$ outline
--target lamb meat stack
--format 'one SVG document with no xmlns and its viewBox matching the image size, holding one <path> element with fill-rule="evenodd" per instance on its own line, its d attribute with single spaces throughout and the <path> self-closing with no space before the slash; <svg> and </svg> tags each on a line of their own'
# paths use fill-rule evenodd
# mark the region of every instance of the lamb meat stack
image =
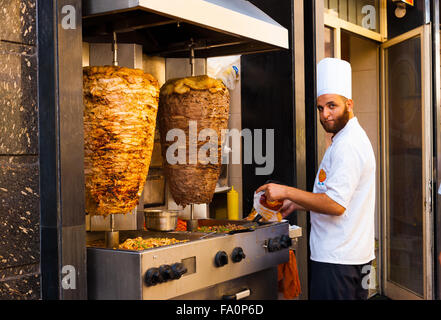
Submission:
<svg viewBox="0 0 441 320">
<path fill-rule="evenodd" d="M 228 90 L 221 81 L 205 76 L 198 76 L 185 78 L 169 80 L 161 87 L 158 118 L 163 156 L 165 160 L 165 172 L 174 201 L 179 205 L 210 203 L 212 199 L 219 176 L 221 167 L 222 130 L 228 128 L 229 105 L 230 99 Z M 167 158 L 167 149 L 177 141 L 166 141 L 167 133 L 173 129 L 181 129 L 186 134 L 186 156 L 185 163 L 170 163 Z M 217 134 L 215 142 L 209 139 L 200 141 L 197 138 L 203 129 L 210 129 Z M 196 139 L 197 149 L 190 147 L 190 121 L 197 125 L 197 135 Z M 206 145 L 209 140 L 214 145 L 213 149 L 217 151 L 214 157 L 217 161 L 207 161 L 207 158 L 213 159 L 209 150 L 201 150 L 202 146 Z M 204 160 L 196 154 L 204 153 L 208 155 Z M 206 136 L 203 132 L 200 136 Z"/>
</svg>

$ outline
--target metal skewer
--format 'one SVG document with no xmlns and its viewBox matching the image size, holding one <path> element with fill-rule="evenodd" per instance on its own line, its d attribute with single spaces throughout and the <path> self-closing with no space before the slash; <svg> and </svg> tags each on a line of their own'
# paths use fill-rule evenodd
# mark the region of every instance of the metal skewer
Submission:
<svg viewBox="0 0 441 320">
<path fill-rule="evenodd" d="M 187 231 L 193 231 L 197 229 L 199 225 L 198 224 L 198 219 L 195 219 L 194 216 L 194 204 L 190 204 L 190 218 L 187 222 Z"/>
<path fill-rule="evenodd" d="M 192 38 L 190 41 L 189 47 L 190 49 L 190 62 L 191 72 L 191 76 L 195 76 L 195 51 L 194 53 L 195 44 Z"/>
<path fill-rule="evenodd" d="M 105 234 L 105 239 L 106 247 L 109 248 L 118 248 L 119 244 L 119 231 L 115 231 L 114 229 L 115 227 L 114 214 L 110 214 L 110 231 L 106 231 Z M 112 52 L 113 50 L 113 60 L 112 62 L 113 66 L 118 66 L 118 57 L 117 36 L 115 30 L 113 33 Z"/>
<path fill-rule="evenodd" d="M 189 231 L 193 231 L 197 229 L 198 227 L 198 220 L 194 218 L 194 204 L 190 204 L 190 219 L 187 223 L 187 230 Z M 195 76 L 195 54 L 194 47 L 195 49 L 195 44 L 193 39 L 190 39 L 189 50 L 190 48 L 190 60 L 191 76 Z"/>
<path fill-rule="evenodd" d="M 113 56 L 113 60 L 112 62 L 113 66 L 118 66 L 118 52 L 117 41 L 117 37 L 116 32 L 113 32 L 113 41 L 112 46 Z"/>
<path fill-rule="evenodd" d="M 106 231 L 105 236 L 106 247 L 109 248 L 117 248 L 119 245 L 119 231 L 115 230 L 114 231 L 115 225 L 114 218 L 114 214 L 111 214 L 110 217 L 110 231 Z"/>
</svg>

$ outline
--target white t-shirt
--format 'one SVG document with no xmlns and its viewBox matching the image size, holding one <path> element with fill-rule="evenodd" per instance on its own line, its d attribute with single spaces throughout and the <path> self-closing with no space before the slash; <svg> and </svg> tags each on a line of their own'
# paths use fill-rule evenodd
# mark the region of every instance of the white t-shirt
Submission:
<svg viewBox="0 0 441 320">
<path fill-rule="evenodd" d="M 376 164 L 372 146 L 365 132 L 355 116 L 334 137 L 332 143 L 327 150 L 321 163 L 315 180 L 313 192 L 325 194 L 346 209 L 343 215 L 339 216 L 326 215 L 315 212 L 310 213 L 311 225 L 310 243 L 311 253 L 311 260 L 321 262 L 339 264 L 356 265 L 365 264 L 375 258 L 374 248 L 375 244 L 374 216 L 375 204 L 375 170 Z"/>
</svg>

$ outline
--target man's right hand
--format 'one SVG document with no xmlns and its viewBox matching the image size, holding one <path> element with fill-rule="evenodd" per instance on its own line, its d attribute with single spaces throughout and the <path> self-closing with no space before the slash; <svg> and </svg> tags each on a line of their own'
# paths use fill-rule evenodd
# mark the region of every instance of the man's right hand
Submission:
<svg viewBox="0 0 441 320">
<path fill-rule="evenodd" d="M 294 202 L 288 199 L 285 199 L 281 208 L 279 211 L 282 215 L 283 219 L 284 218 L 296 210 L 305 210 L 301 206 Z"/>
</svg>

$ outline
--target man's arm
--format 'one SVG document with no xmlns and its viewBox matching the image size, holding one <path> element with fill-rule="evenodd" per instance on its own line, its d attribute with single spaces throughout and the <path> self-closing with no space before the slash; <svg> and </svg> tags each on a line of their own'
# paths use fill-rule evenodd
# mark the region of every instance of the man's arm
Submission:
<svg viewBox="0 0 441 320">
<path fill-rule="evenodd" d="M 267 184 L 260 187 L 256 192 L 265 191 L 266 198 L 270 201 L 274 201 L 278 200 L 281 201 L 288 199 L 295 203 L 299 207 L 296 209 L 302 209 L 335 216 L 339 216 L 343 214 L 346 209 L 323 193 L 312 193 L 295 188 L 276 184 Z"/>
<path fill-rule="evenodd" d="M 299 189 L 287 187 L 287 198 L 294 202 L 298 204 L 308 211 L 312 211 L 324 214 L 339 216 L 343 214 L 346 209 L 323 193 L 313 193 L 304 191 Z"/>
<path fill-rule="evenodd" d="M 288 199 L 286 199 L 283 201 L 283 205 L 282 207 L 279 211 L 282 215 L 283 218 L 287 217 L 289 215 L 293 212 L 298 210 L 305 211 L 305 208 L 304 208 L 296 203 Z"/>
</svg>

